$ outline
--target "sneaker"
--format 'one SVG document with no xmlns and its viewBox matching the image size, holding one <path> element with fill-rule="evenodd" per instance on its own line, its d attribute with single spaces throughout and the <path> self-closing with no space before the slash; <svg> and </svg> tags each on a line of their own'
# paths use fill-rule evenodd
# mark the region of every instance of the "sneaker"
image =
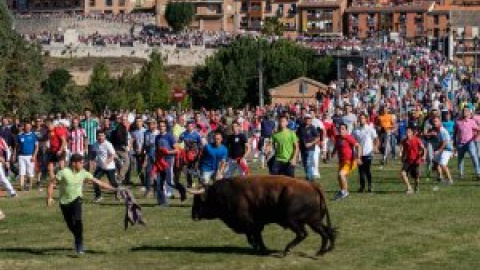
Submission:
<svg viewBox="0 0 480 270">
<path fill-rule="evenodd" d="M 95 197 L 92 202 L 94 203 L 98 203 L 102 201 L 103 199 L 103 197 L 99 196 L 100 197 Z"/>
<path fill-rule="evenodd" d="M 83 244 L 75 244 L 75 249 L 77 254 L 81 255 L 85 253 L 84 249 Z"/>
<path fill-rule="evenodd" d="M 370 187 L 368 187 L 367 192 L 369 193 L 373 193 L 373 189 L 370 185 Z"/>
<path fill-rule="evenodd" d="M 18 196 L 17 193 L 14 193 L 9 196 L 12 198 L 14 198 Z"/>
<path fill-rule="evenodd" d="M 459 175 L 459 179 L 463 180 L 464 179 L 464 175 Z"/>
<path fill-rule="evenodd" d="M 362 187 L 360 188 L 359 188 L 357 192 L 360 193 L 364 193 L 365 191 L 366 190 Z"/>
<path fill-rule="evenodd" d="M 442 181 L 442 184 L 447 185 L 453 185 L 453 180 L 446 180 Z"/>
<path fill-rule="evenodd" d="M 419 188 L 417 184 L 414 188 L 414 192 L 417 193 L 419 192 Z"/>
<path fill-rule="evenodd" d="M 334 200 L 341 200 L 349 196 L 349 193 L 345 191 L 341 190 L 335 195 Z"/>
<path fill-rule="evenodd" d="M 146 187 L 142 186 L 140 189 L 141 192 L 146 192 Z"/>
<path fill-rule="evenodd" d="M 411 189 L 407 190 L 405 193 L 406 195 L 410 195 L 414 194 L 414 191 Z"/>
</svg>

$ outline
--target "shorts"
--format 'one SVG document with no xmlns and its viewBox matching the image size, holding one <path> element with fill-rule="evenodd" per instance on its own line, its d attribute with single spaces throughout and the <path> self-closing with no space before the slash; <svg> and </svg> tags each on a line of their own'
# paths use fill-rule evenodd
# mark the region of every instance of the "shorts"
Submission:
<svg viewBox="0 0 480 270">
<path fill-rule="evenodd" d="M 438 164 L 443 166 L 447 166 L 450 158 L 451 158 L 452 154 L 452 151 L 447 150 L 443 150 L 435 155 L 433 161 Z"/>
<path fill-rule="evenodd" d="M 91 144 L 93 145 L 88 145 L 88 160 L 91 161 L 95 161 L 96 159 L 96 149 L 95 145 Z"/>
<path fill-rule="evenodd" d="M 418 178 L 420 176 L 419 169 L 419 164 L 416 164 L 412 163 L 404 162 L 402 166 L 402 172 L 405 172 L 409 175 L 414 178 Z"/>
<path fill-rule="evenodd" d="M 47 152 L 48 158 L 48 163 L 57 163 L 61 161 L 65 161 L 66 159 L 66 151 L 64 151 L 59 155 L 56 153 L 49 151 Z"/>
<path fill-rule="evenodd" d="M 346 174 L 344 175 L 349 175 L 357 166 L 357 165 L 356 161 L 345 161 L 339 164 L 339 172 L 343 172 Z"/>
<path fill-rule="evenodd" d="M 215 171 L 202 171 L 201 173 L 200 182 L 204 185 L 208 185 L 214 177 L 215 173 Z"/>
<path fill-rule="evenodd" d="M 19 162 L 19 175 L 22 176 L 34 177 L 35 169 L 35 165 L 32 161 L 32 156 L 19 156 L 18 160 Z"/>
</svg>

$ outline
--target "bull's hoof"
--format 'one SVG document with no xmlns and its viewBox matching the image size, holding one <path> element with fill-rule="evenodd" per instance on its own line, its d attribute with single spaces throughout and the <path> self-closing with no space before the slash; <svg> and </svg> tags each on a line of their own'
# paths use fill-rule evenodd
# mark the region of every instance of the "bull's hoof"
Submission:
<svg viewBox="0 0 480 270">
<path fill-rule="evenodd" d="M 268 255 L 272 252 L 269 249 L 265 248 L 261 248 L 257 250 L 257 254 L 263 256 Z"/>
<path fill-rule="evenodd" d="M 327 250 L 321 250 L 317 252 L 316 255 L 317 256 L 322 256 L 326 254 L 327 252 Z"/>
<path fill-rule="evenodd" d="M 286 257 L 288 255 L 290 251 L 289 250 L 285 250 L 282 254 L 282 257 Z"/>
</svg>

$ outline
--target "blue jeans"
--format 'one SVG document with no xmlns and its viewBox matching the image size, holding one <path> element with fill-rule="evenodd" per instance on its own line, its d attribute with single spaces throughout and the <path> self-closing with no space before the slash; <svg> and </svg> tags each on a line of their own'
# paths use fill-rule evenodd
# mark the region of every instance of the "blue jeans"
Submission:
<svg viewBox="0 0 480 270">
<path fill-rule="evenodd" d="M 306 179 L 310 181 L 314 181 L 314 157 L 315 151 L 313 148 L 312 150 L 308 150 L 302 151 L 302 161 L 305 171 L 306 175 Z"/>
<path fill-rule="evenodd" d="M 153 179 L 152 180 L 151 174 L 153 166 L 153 158 L 149 156 L 147 156 L 147 162 L 145 170 L 145 175 L 144 184 L 146 191 L 150 191 Z"/>
<path fill-rule="evenodd" d="M 168 187 L 170 190 L 173 185 L 174 187 L 173 180 L 173 164 L 174 160 L 172 159 L 166 159 L 166 161 L 169 165 L 169 167 L 164 171 L 158 173 L 157 176 L 157 183 L 156 187 L 157 201 L 159 205 L 166 205 L 168 204 L 167 199 L 166 192 L 165 192 Z"/>
<path fill-rule="evenodd" d="M 272 165 L 271 166 L 271 174 L 274 175 L 283 175 L 293 177 L 295 177 L 295 167 L 290 164 L 292 163 L 288 162 L 283 162 L 279 161 L 274 158 Z"/>
<path fill-rule="evenodd" d="M 478 160 L 477 151 L 476 145 L 474 141 L 472 141 L 465 144 L 459 144 L 457 145 L 458 157 L 458 169 L 462 177 L 464 174 L 464 156 L 467 151 L 470 155 L 475 171 L 477 175 L 480 175 L 480 169 Z"/>
</svg>

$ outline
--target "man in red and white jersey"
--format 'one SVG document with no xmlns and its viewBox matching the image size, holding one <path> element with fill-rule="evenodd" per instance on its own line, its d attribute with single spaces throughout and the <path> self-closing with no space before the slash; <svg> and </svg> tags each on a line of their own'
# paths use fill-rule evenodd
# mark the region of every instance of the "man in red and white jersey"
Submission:
<svg viewBox="0 0 480 270">
<path fill-rule="evenodd" d="M 70 156 L 77 154 L 84 156 L 88 148 L 87 134 L 86 133 L 84 129 L 80 127 L 78 118 L 74 118 L 72 121 L 72 126 L 69 132 L 68 136 Z"/>
</svg>

